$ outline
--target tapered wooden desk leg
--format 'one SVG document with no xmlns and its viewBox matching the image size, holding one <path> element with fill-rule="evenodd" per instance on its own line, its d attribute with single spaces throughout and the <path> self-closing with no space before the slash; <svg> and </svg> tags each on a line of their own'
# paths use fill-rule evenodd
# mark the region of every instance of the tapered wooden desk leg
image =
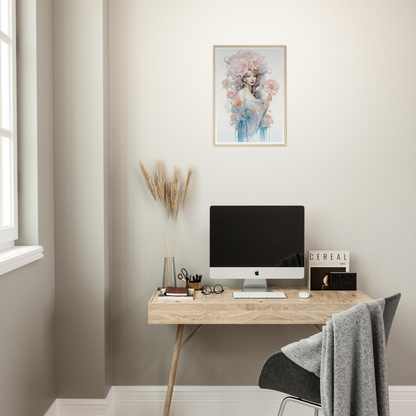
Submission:
<svg viewBox="0 0 416 416">
<path fill-rule="evenodd" d="M 173 391 L 176 373 L 181 343 L 184 325 L 180 324 L 177 329 L 176 339 L 174 349 L 171 367 L 168 385 L 165 403 L 164 411 L 163 416 L 169 416 L 170 409 Z"/>
</svg>

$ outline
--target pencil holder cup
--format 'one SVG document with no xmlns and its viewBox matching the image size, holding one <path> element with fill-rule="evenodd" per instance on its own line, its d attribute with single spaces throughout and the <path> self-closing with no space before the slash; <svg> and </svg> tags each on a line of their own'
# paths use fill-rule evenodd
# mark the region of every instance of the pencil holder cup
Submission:
<svg viewBox="0 0 416 416">
<path fill-rule="evenodd" d="M 186 286 L 189 288 L 192 288 L 196 290 L 200 290 L 200 283 L 193 283 L 187 282 Z"/>
</svg>

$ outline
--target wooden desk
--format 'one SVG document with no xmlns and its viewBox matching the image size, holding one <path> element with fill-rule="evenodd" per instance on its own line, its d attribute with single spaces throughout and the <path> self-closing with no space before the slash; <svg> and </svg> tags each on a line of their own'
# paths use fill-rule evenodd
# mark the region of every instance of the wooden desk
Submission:
<svg viewBox="0 0 416 416">
<path fill-rule="evenodd" d="M 180 349 L 206 324 L 212 325 L 221 324 L 305 324 L 322 325 L 332 319 L 332 315 L 346 310 L 362 302 L 368 302 L 372 299 L 360 291 L 313 291 L 308 299 L 299 298 L 299 291 L 310 291 L 304 287 L 271 288 L 275 291 L 284 291 L 287 297 L 286 299 L 234 299 L 232 291 L 241 291 L 242 287 L 224 287 L 224 293 L 218 294 L 203 295 L 200 291 L 196 291 L 194 301 L 171 300 L 161 301 L 157 299 L 160 289 L 156 289 L 148 304 L 148 324 L 174 324 L 178 325 L 163 416 L 169 415 L 174 384 Z M 184 325 L 199 325 L 191 335 L 182 343 L 182 337 Z"/>
</svg>

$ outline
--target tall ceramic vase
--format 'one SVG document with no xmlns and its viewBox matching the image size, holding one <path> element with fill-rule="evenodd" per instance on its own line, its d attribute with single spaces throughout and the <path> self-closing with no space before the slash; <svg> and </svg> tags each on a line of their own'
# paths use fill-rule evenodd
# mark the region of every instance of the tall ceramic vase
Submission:
<svg viewBox="0 0 416 416">
<path fill-rule="evenodd" d="M 165 257 L 164 260 L 163 280 L 163 284 L 162 287 L 172 286 L 175 287 L 177 286 L 176 281 L 175 257 Z"/>
</svg>

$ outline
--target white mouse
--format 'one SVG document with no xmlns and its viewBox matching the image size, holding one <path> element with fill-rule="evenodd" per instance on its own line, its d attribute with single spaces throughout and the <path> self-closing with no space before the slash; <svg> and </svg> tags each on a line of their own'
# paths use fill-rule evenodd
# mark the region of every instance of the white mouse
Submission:
<svg viewBox="0 0 416 416">
<path fill-rule="evenodd" d="M 309 298 L 310 297 L 310 293 L 305 291 L 301 291 L 300 293 L 299 291 L 299 297 L 305 299 Z"/>
</svg>

